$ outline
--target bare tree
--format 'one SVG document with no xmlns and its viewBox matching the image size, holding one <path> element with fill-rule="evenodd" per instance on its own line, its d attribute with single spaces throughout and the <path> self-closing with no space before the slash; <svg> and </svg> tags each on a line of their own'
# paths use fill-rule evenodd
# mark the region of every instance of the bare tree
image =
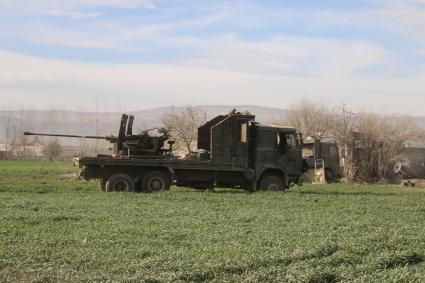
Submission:
<svg viewBox="0 0 425 283">
<path fill-rule="evenodd" d="M 90 126 L 90 118 L 88 114 L 83 110 L 85 109 L 80 109 L 79 112 L 78 122 L 79 124 L 79 132 L 81 135 L 85 135 L 89 132 Z M 89 140 L 88 142 L 85 138 L 79 140 L 79 156 L 84 155 L 89 147 Z"/>
<path fill-rule="evenodd" d="M 378 181 L 389 177 L 389 165 L 391 158 L 399 154 L 402 149 L 405 142 L 414 138 L 420 134 L 412 119 L 408 117 L 404 118 L 394 117 L 372 113 L 354 113 L 347 110 L 345 104 L 342 108 L 342 114 L 333 108 L 321 103 L 312 102 L 304 99 L 299 103 L 292 106 L 286 118 L 285 122 L 294 127 L 305 135 L 309 135 L 315 133 L 321 133 L 323 136 L 334 139 L 339 145 L 344 171 L 344 175 L 348 181 Z"/>
<path fill-rule="evenodd" d="M 396 118 L 383 115 L 379 115 L 375 113 L 359 113 L 355 127 L 356 134 L 353 137 L 351 145 L 353 170 L 352 178 L 355 180 L 368 181 L 378 181 L 389 177 L 389 165 L 391 158 L 399 154 L 406 142 L 414 137 L 418 132 L 411 118 Z"/>
<path fill-rule="evenodd" d="M 173 108 L 170 112 L 166 113 L 162 116 L 162 122 L 166 128 L 170 128 L 172 136 L 175 138 L 177 146 L 185 149 L 189 154 L 192 153 L 196 145 L 197 137 L 197 131 L 198 127 L 205 123 L 206 119 L 206 114 L 200 109 L 189 105 L 178 111 Z"/>
<path fill-rule="evenodd" d="M 32 129 L 33 127 L 33 119 L 31 111 L 26 110 L 25 108 L 22 108 L 16 112 L 16 117 L 19 122 L 17 129 L 17 133 L 16 134 L 19 152 L 19 155 L 21 159 L 25 159 L 29 157 L 27 153 L 27 146 L 29 143 L 27 136 L 23 135 L 24 131 L 28 131 Z"/>
<path fill-rule="evenodd" d="M 13 124 L 13 119 L 9 109 L 9 111 L 6 112 L 6 120 L 4 132 L 5 134 L 5 159 L 9 159 L 11 155 L 10 152 L 13 150 L 10 145 L 11 141 L 11 135 L 12 137 L 14 133 L 12 132 Z"/>
<path fill-rule="evenodd" d="M 63 151 L 62 147 L 58 142 L 57 140 L 53 140 L 44 146 L 43 151 L 44 155 L 50 160 L 55 160 L 56 158 L 60 156 L 60 155 Z"/>
<path fill-rule="evenodd" d="M 336 121 L 335 113 L 334 109 L 329 107 L 323 103 L 310 101 L 304 98 L 297 104 L 291 106 L 286 117 L 285 116 L 284 123 L 285 123 L 296 128 L 300 132 L 304 135 L 309 135 L 317 133 L 320 133 L 325 135 L 330 133 L 333 129 L 335 125 Z"/>
<path fill-rule="evenodd" d="M 345 176 L 346 180 L 353 180 L 353 171 L 354 173 L 352 158 L 352 152 L 353 134 L 355 131 L 356 124 L 358 116 L 357 114 L 351 111 L 347 110 L 345 103 L 342 107 L 341 113 L 336 115 L 334 127 L 331 131 L 330 136 L 338 143 L 342 169 L 343 176 Z"/>
</svg>

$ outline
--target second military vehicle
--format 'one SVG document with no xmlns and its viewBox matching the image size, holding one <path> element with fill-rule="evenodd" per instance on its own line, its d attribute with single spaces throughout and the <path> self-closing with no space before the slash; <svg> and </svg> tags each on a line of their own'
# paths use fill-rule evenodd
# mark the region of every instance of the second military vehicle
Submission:
<svg viewBox="0 0 425 283">
<path fill-rule="evenodd" d="M 330 183 L 341 178 L 342 172 L 340 162 L 339 149 L 337 143 L 330 140 L 323 139 L 316 135 L 312 135 L 303 139 L 303 144 L 302 148 L 304 161 L 304 166 L 305 170 L 312 170 L 310 171 L 321 170 L 324 175 L 323 181 Z"/>
<path fill-rule="evenodd" d="M 168 190 L 172 184 L 179 186 L 200 189 L 210 189 L 215 187 L 240 188 L 252 191 L 263 190 L 284 190 L 294 184 L 302 184 L 302 138 L 294 128 L 259 125 L 255 120 L 255 116 L 234 111 L 226 115 L 221 115 L 209 121 L 198 129 L 198 147 L 200 151 L 197 157 L 189 160 L 181 159 L 171 154 L 172 140 L 169 148 L 163 149 L 164 141 L 169 138 L 168 132 L 162 129 L 160 137 L 146 137 L 144 142 L 141 135 L 134 135 L 128 129 L 133 123 L 125 123 L 128 117 L 124 113 L 118 137 L 108 139 L 115 143 L 116 150 L 113 155 L 100 155 L 96 157 L 80 157 L 74 158 L 74 164 L 82 169 L 80 173 L 85 180 L 98 179 L 102 191 L 125 191 L 130 192 L 139 190 L 148 192 Z M 131 139 L 136 141 L 130 146 Z"/>
</svg>

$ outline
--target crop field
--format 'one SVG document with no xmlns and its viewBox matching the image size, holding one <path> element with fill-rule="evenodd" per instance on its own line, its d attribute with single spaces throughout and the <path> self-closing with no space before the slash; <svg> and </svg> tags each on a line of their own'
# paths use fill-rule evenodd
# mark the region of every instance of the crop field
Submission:
<svg viewBox="0 0 425 283">
<path fill-rule="evenodd" d="M 98 281 L 190 282 L 214 281 L 219 282 L 259 281 L 310 282 L 336 282 L 341 281 L 384 282 L 396 281 L 421 282 L 425 281 L 425 190 L 379 186 L 332 185 L 295 187 L 286 192 L 266 192 L 252 193 L 236 190 L 219 190 L 207 192 L 176 188 L 164 193 L 100 193 L 96 183 L 76 180 L 76 170 L 68 163 L 46 163 L 40 169 L 40 162 L 0 161 L 0 282 L 17 281 L 55 282 Z"/>
</svg>

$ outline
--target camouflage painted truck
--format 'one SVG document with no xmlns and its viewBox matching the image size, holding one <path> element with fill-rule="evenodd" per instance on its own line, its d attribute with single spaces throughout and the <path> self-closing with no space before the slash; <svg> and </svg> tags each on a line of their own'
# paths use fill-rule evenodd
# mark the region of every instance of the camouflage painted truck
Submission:
<svg viewBox="0 0 425 283">
<path fill-rule="evenodd" d="M 174 142 L 169 140 L 168 132 L 164 129 L 159 130 L 160 136 L 151 136 L 145 132 L 137 135 L 132 135 L 133 116 L 123 115 L 118 137 L 88 137 L 92 138 L 106 138 L 114 143 L 114 155 L 99 155 L 95 157 L 74 157 L 74 165 L 80 168 L 80 175 L 86 180 L 98 179 L 101 191 L 124 191 L 128 192 L 139 191 L 151 192 L 168 190 L 173 185 L 198 189 L 211 189 L 215 187 L 234 188 L 240 188 L 252 191 L 263 190 L 271 190 L 282 191 L 295 184 L 302 185 L 302 138 L 294 128 L 259 125 L 255 120 L 255 116 L 234 111 L 226 115 L 220 115 L 209 121 L 198 129 L 198 155 L 186 160 L 172 155 L 172 146 Z M 169 147 L 165 148 L 164 143 L 168 140 Z"/>
</svg>

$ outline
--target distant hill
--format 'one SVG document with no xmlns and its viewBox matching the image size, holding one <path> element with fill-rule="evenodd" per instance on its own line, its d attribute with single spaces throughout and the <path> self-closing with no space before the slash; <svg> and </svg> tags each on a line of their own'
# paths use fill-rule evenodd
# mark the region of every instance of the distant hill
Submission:
<svg viewBox="0 0 425 283">
<path fill-rule="evenodd" d="M 208 106 L 196 106 L 201 110 L 206 113 L 208 119 L 212 118 L 219 115 L 226 114 L 235 109 L 241 112 L 248 111 L 256 116 L 256 120 L 262 123 L 269 123 L 284 118 L 288 110 L 283 109 L 263 107 L 246 105 L 241 105 L 237 106 L 233 105 L 212 105 Z M 135 116 L 137 120 L 143 121 L 151 126 L 157 125 L 161 123 L 161 116 L 165 113 L 172 111 L 180 111 L 185 107 L 161 107 L 147 110 L 143 110 L 134 112 Z"/>
<path fill-rule="evenodd" d="M 415 117 L 416 122 L 417 120 L 418 125 L 423 126 L 421 127 L 425 129 L 425 117 Z"/>
</svg>

